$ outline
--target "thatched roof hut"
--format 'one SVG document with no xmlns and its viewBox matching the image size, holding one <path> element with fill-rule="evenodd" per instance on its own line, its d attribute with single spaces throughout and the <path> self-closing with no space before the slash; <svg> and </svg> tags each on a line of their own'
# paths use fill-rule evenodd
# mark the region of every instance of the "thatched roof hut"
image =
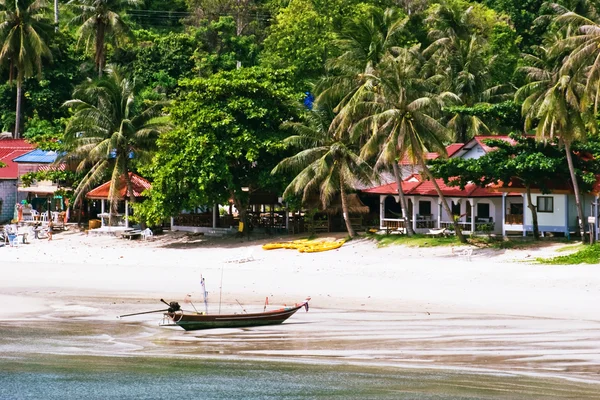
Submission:
<svg viewBox="0 0 600 400">
<path fill-rule="evenodd" d="M 338 194 L 330 203 L 326 209 L 323 209 L 323 205 L 319 198 L 311 198 L 307 201 L 303 203 L 304 207 L 309 208 L 317 208 L 321 212 L 331 215 L 343 214 L 342 207 L 341 198 Z M 368 214 L 370 210 L 360 199 L 356 193 L 347 194 L 348 212 L 351 214 Z"/>
</svg>

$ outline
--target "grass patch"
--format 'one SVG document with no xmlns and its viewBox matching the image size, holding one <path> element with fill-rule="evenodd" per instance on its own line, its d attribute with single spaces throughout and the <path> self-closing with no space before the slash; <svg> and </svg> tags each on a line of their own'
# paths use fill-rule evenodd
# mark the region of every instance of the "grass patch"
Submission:
<svg viewBox="0 0 600 400">
<path fill-rule="evenodd" d="M 556 249 L 556 252 L 563 252 L 578 251 L 582 250 L 586 248 L 586 245 L 585 245 L 580 242 L 579 243 L 571 244 L 572 245 L 567 245 L 563 247 Z"/>
<path fill-rule="evenodd" d="M 384 247 L 392 245 L 403 245 L 411 247 L 432 247 L 456 245 L 460 243 L 454 236 L 444 237 L 434 237 L 416 234 L 410 237 L 406 235 L 394 234 L 387 235 L 383 234 L 371 234 L 366 236 L 373 239 L 377 242 L 379 247 Z"/>
<path fill-rule="evenodd" d="M 571 254 L 548 258 L 537 258 L 536 261 L 541 264 L 552 265 L 561 265 L 584 264 L 596 264 L 600 263 L 600 244 L 596 244 L 585 246 L 581 245 L 570 246 L 565 246 L 565 249 L 583 247 L 581 249 Z"/>
</svg>

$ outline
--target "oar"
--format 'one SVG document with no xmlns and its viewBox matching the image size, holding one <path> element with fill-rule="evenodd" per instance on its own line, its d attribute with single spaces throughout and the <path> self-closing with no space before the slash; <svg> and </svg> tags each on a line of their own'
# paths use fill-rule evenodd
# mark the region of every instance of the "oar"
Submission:
<svg viewBox="0 0 600 400">
<path fill-rule="evenodd" d="M 158 310 L 142 312 L 127 314 L 118 316 L 117 318 L 119 318 L 131 316 L 145 314 L 151 313 L 164 312 L 169 310 L 167 309 L 161 309 L 163 310 Z"/>
</svg>

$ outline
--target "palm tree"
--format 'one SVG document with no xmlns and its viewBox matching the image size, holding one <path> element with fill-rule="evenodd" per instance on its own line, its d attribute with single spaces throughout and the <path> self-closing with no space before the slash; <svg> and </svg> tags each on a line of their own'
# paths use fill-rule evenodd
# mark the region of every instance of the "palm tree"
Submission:
<svg viewBox="0 0 600 400">
<path fill-rule="evenodd" d="M 373 9 L 371 14 L 354 22 L 350 22 L 339 36 L 334 45 L 342 51 L 339 56 L 329 61 L 328 69 L 333 75 L 323 78 L 317 88 L 319 95 L 316 102 L 339 103 L 336 109 L 339 111 L 333 122 L 333 128 L 338 134 L 344 135 L 356 121 L 365 115 L 356 114 L 356 105 L 362 97 L 364 92 L 372 89 L 372 76 L 377 74 L 377 67 L 387 53 L 394 52 L 400 42 L 399 35 L 403 33 L 409 19 L 400 14 L 394 9 L 387 9 L 383 12 L 378 9 Z M 409 222 L 407 202 L 402 189 L 397 157 L 390 155 L 389 163 L 378 166 L 382 169 L 388 169 L 391 164 L 397 185 L 403 219 L 406 223 L 408 236 L 415 234 Z"/>
<path fill-rule="evenodd" d="M 539 48 L 540 56 L 525 55 L 524 58 L 530 66 L 521 68 L 526 74 L 528 83 L 517 91 L 515 97 L 517 101 L 522 101 L 522 112 L 525 117 L 525 131 L 535 126 L 536 135 L 539 140 L 549 141 L 557 138 L 564 148 L 574 192 L 577 209 L 579 230 L 584 241 L 585 229 L 579 187 L 573 163 L 571 146 L 574 141 L 586 139 L 588 130 L 593 132 L 597 129 L 594 114 L 584 99 L 586 90 L 585 77 L 577 71 L 561 68 L 560 57 L 545 48 Z"/>
<path fill-rule="evenodd" d="M 423 53 L 429 60 L 433 72 L 439 74 L 444 77 L 444 87 L 459 96 L 461 105 L 468 107 L 499 102 L 513 98 L 514 90 L 511 84 L 491 85 L 490 61 L 487 52 L 485 41 L 481 35 L 475 34 L 464 40 L 456 36 L 443 36 L 434 41 Z M 464 115 L 458 112 L 450 116 L 446 126 L 454 132 L 454 141 L 464 143 L 473 137 L 482 133 L 490 133 L 489 127 L 477 115 Z"/>
<path fill-rule="evenodd" d="M 111 177 L 111 185 L 109 195 L 112 213 L 116 213 L 118 195 L 124 178 L 131 201 L 135 201 L 129 175 L 134 159 L 138 164 L 149 163 L 156 146 L 156 141 L 161 132 L 168 128 L 167 117 L 162 114 L 164 103 L 157 103 L 148 107 L 135 101 L 134 85 L 116 67 L 108 67 L 106 77 L 93 81 L 88 81 L 75 89 L 73 99 L 63 104 L 73 110 L 73 115 L 67 124 L 64 137 L 68 152 L 62 159 L 78 162 L 77 172 L 87 171 L 75 191 L 75 204 L 96 184 L 110 173 Z"/>
<path fill-rule="evenodd" d="M 68 24 L 79 26 L 78 32 L 79 40 L 85 41 L 88 48 L 94 42 L 95 64 L 99 77 L 101 77 L 105 66 L 106 50 L 106 42 L 111 41 L 118 46 L 122 38 L 131 37 L 131 33 L 127 24 L 122 20 L 117 11 L 121 9 L 126 5 L 135 6 L 142 3 L 142 0 L 70 0 L 68 4 L 74 7 L 75 16 Z"/>
<path fill-rule="evenodd" d="M 447 155 L 443 141 L 449 137 L 449 131 L 436 119 L 440 116 L 442 106 L 460 99 L 453 93 L 436 93 L 439 82 L 439 76 L 428 77 L 423 75 L 425 61 L 417 46 L 409 49 L 402 49 L 397 57 L 389 56 L 381 63 L 378 75 L 373 77 L 377 84 L 370 97 L 365 97 L 360 105 L 368 116 L 359 122 L 352 131 L 362 136 L 367 128 L 373 133 L 363 148 L 362 154 L 370 154 L 380 150 L 378 163 L 387 163 L 399 156 L 408 155 L 421 166 L 423 172 L 432 183 L 448 216 L 453 215 L 443 194 L 426 163 L 426 152 L 438 152 L 441 158 Z M 466 242 L 458 223 L 453 220 L 455 232 L 461 242 Z"/>
<path fill-rule="evenodd" d="M 16 80 L 17 90 L 15 127 L 14 138 L 20 138 L 21 122 L 22 88 L 24 79 L 34 76 L 41 77 L 42 63 L 42 57 L 52 59 L 51 52 L 47 44 L 52 30 L 51 24 L 46 17 L 47 3 L 43 0 L 0 0 L 0 38 L 2 42 L 2 47 L 0 51 L 0 64 L 9 66 L 10 81 Z M 16 79 L 13 73 L 16 68 Z"/>
<path fill-rule="evenodd" d="M 356 235 L 349 218 L 349 211 L 347 195 L 356 182 L 370 183 L 372 178 L 372 171 L 369 165 L 359 157 L 355 147 L 348 141 L 348 137 L 336 137 L 330 128 L 333 117 L 333 112 L 321 109 L 316 109 L 307 114 L 307 123 L 286 123 L 296 134 L 285 139 L 285 144 L 301 149 L 296 155 L 284 159 L 273 169 L 272 173 L 292 172 L 297 174 L 285 190 L 284 197 L 294 194 L 302 193 L 304 203 L 317 191 L 323 208 L 327 207 L 338 192 L 341 199 L 343 216 L 349 236 L 353 237 Z"/>
</svg>

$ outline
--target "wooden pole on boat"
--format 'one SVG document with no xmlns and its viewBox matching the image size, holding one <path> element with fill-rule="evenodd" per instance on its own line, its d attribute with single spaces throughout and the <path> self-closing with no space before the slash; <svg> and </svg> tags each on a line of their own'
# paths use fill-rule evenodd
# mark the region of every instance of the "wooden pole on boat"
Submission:
<svg viewBox="0 0 600 400">
<path fill-rule="evenodd" d="M 158 310 L 142 312 L 127 314 L 118 316 L 117 318 L 119 318 L 131 316 L 145 314 L 151 313 L 164 312 L 168 311 L 168 309 L 161 309 L 163 310 Z"/>
<path fill-rule="evenodd" d="M 201 274 L 201 285 L 203 289 L 204 302 L 205 306 L 205 313 L 208 314 L 207 299 L 208 293 L 206 290 L 205 284 L 205 280 Z"/>
<path fill-rule="evenodd" d="M 241 303 L 236 299 L 235 299 L 238 304 L 239 306 L 240 304 L 240 306 L 244 312 L 244 313 L 248 313 L 247 312 Z"/>
<path fill-rule="evenodd" d="M 222 264 L 221 273 L 220 291 L 219 302 L 219 315 L 221 312 L 221 308 L 222 294 L 222 290 L 223 274 L 223 270 L 224 268 Z"/>
</svg>

